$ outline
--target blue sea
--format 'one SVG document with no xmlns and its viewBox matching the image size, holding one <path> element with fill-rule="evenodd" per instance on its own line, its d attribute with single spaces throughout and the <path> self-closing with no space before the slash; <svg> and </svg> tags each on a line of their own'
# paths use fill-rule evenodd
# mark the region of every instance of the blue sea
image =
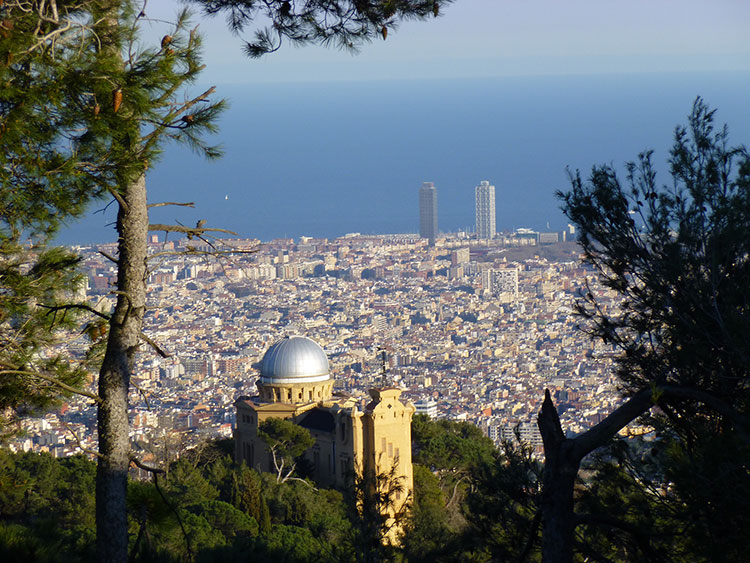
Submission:
<svg viewBox="0 0 750 563">
<path fill-rule="evenodd" d="M 662 183 L 669 183 L 666 162 L 676 125 L 684 123 L 696 96 L 700 95 L 715 109 L 718 123 L 728 122 L 733 143 L 750 145 L 750 72 L 718 73 L 591 75 L 446 80 L 260 84 L 218 87 L 218 94 L 230 100 L 231 108 L 221 117 L 220 132 L 212 140 L 224 146 L 225 157 L 209 163 L 183 146 L 169 146 L 160 162 L 153 165 L 148 177 L 149 201 L 195 201 L 195 209 L 176 207 L 153 209 L 152 221 L 191 224 L 202 218 L 211 226 L 233 230 L 241 236 L 269 240 L 277 237 L 322 236 L 331 238 L 351 232 L 374 233 L 416 232 L 418 228 L 418 188 L 424 180 L 436 183 L 440 231 L 472 230 L 474 221 L 474 186 L 486 179 L 496 186 L 498 230 L 521 228 L 561 230 L 567 223 L 553 194 L 569 185 L 567 169 L 588 172 L 593 164 L 609 163 L 619 167 L 645 149 L 654 149 Z M 97 201 L 88 216 L 64 229 L 58 240 L 67 244 L 115 241 L 113 207 Z"/>
</svg>

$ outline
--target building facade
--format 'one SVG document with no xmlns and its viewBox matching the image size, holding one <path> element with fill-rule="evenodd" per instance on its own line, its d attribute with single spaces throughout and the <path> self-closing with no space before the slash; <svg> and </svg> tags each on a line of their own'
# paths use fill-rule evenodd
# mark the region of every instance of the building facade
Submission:
<svg viewBox="0 0 750 563">
<path fill-rule="evenodd" d="M 483 270 L 481 279 L 483 292 L 486 294 L 499 299 L 503 302 L 517 301 L 519 289 L 519 268 L 515 265 L 510 265 L 504 268 L 498 269 L 492 268 Z"/>
<path fill-rule="evenodd" d="M 419 202 L 420 236 L 428 239 L 430 245 L 434 245 L 438 232 L 437 191 L 433 182 L 424 182 L 419 191 Z"/>
<path fill-rule="evenodd" d="M 282 418 L 308 429 L 316 442 L 304 455 L 312 470 L 313 479 L 320 485 L 340 488 L 351 487 L 355 472 L 360 475 L 377 475 L 393 473 L 402 489 L 396 493 L 395 503 L 389 510 L 391 516 L 402 512 L 413 495 L 413 473 L 411 453 L 411 422 L 415 409 L 414 405 L 399 401 L 401 390 L 389 387 L 370 390 L 371 400 L 365 405 L 353 398 L 341 395 L 333 395 L 333 381 L 325 353 L 312 339 L 296 336 L 280 339 L 267 350 L 261 363 L 257 396 L 236 399 L 235 460 L 261 471 L 275 472 L 273 458 L 265 444 L 258 436 L 258 425 L 270 418 Z M 398 531 L 396 526 L 390 539 L 394 541 Z"/>
<path fill-rule="evenodd" d="M 476 234 L 479 239 L 494 239 L 496 232 L 495 186 L 490 184 L 489 181 L 481 181 L 479 185 L 475 187 Z"/>
</svg>

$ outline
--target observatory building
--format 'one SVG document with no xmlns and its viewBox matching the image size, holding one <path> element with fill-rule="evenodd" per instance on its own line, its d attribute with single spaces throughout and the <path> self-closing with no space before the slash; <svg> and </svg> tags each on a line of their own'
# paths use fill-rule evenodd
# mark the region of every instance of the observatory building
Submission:
<svg viewBox="0 0 750 563">
<path fill-rule="evenodd" d="M 403 489 L 396 497 L 397 512 L 412 494 L 413 476 L 411 450 L 411 420 L 416 408 L 410 403 L 400 402 L 400 389 L 387 387 L 370 390 L 371 401 L 361 410 L 357 399 L 332 395 L 333 381 L 325 351 L 310 338 L 291 336 L 277 341 L 266 352 L 261 362 L 257 397 L 239 397 L 236 403 L 235 459 L 261 471 L 275 471 L 272 457 L 257 432 L 259 423 L 274 417 L 288 419 L 310 431 L 316 443 L 304 454 L 313 471 L 313 478 L 319 485 L 343 488 L 351 485 L 353 471 L 378 474 L 388 473 L 393 467 Z"/>
</svg>

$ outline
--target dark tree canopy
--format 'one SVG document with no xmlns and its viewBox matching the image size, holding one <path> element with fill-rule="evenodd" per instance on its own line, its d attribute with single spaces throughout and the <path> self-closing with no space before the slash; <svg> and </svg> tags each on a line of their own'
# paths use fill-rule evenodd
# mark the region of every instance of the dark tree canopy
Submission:
<svg viewBox="0 0 750 563">
<path fill-rule="evenodd" d="M 637 162 L 628 164 L 624 186 L 611 166 L 594 167 L 587 183 L 574 174 L 572 190 L 563 196 L 563 210 L 577 226 L 586 261 L 595 267 L 604 285 L 616 291 L 623 299 L 619 313 L 605 312 L 589 292 L 578 305 L 578 312 L 590 322 L 590 333 L 621 349 L 618 374 L 630 392 L 655 384 L 675 384 L 705 391 L 747 412 L 747 385 L 750 356 L 750 237 L 750 160 L 744 147 L 730 147 L 727 126 L 714 130 L 714 113 L 699 99 L 695 102 L 687 127 L 677 127 L 669 164 L 672 178 L 670 185 L 658 185 L 650 151 L 641 154 Z M 672 403 L 661 405 L 677 417 L 680 407 Z"/>
<path fill-rule="evenodd" d="M 618 349 L 617 369 L 627 400 L 600 423 L 575 438 L 566 438 L 548 392 L 538 419 L 546 451 L 542 505 L 544 560 L 565 562 L 573 560 L 574 537 L 614 538 L 613 534 L 598 535 L 602 526 L 630 535 L 628 540 L 617 539 L 619 549 L 595 550 L 597 541 L 577 544 L 582 553 L 594 557 L 661 557 L 665 553 L 686 554 L 698 558 L 735 560 L 750 529 L 750 518 L 735 500 L 749 495 L 750 453 L 748 414 L 750 354 L 750 238 L 750 159 L 744 147 L 730 147 L 727 128 L 714 129 L 714 114 L 699 97 L 695 102 L 686 127 L 677 127 L 669 161 L 671 183 L 659 185 L 650 151 L 642 153 L 636 162 L 628 164 L 624 183 L 612 166 L 595 166 L 585 182 L 578 173 L 571 175 L 572 190 L 558 194 L 568 217 L 577 226 L 585 260 L 595 268 L 603 284 L 621 297 L 618 309 L 605 307 L 591 291 L 583 295 L 577 308 L 589 333 Z M 611 484 L 590 480 L 589 496 L 575 506 L 574 489 L 581 461 L 594 450 L 607 445 L 619 430 L 640 416 L 656 435 L 650 450 L 659 462 L 649 475 L 643 474 L 644 461 L 612 464 L 606 458 L 598 468 L 616 481 L 642 488 L 634 494 L 612 494 Z M 668 525 L 658 519 L 637 517 L 649 502 L 667 506 Z M 657 532 L 660 527 L 681 530 L 679 545 L 669 544 L 674 536 Z M 599 514 L 585 513 L 598 506 Z M 622 461 L 628 456 L 611 454 Z"/>
</svg>

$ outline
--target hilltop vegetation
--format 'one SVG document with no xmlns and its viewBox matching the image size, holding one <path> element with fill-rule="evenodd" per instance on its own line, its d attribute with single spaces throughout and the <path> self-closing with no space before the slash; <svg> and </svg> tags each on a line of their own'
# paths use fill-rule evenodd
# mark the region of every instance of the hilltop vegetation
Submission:
<svg viewBox="0 0 750 563">
<path fill-rule="evenodd" d="M 435 422 L 419 415 L 414 420 L 415 494 L 412 513 L 407 520 L 401 548 L 374 542 L 375 550 L 363 549 L 373 539 L 365 536 L 377 528 L 354 505 L 356 482 L 349 491 L 316 488 L 312 483 L 299 481 L 277 482 L 276 476 L 236 464 L 230 459 L 231 441 L 211 443 L 200 451 L 188 451 L 156 482 L 131 479 L 128 486 L 129 547 L 132 561 L 349 561 L 422 560 L 429 555 L 437 560 L 451 561 L 465 556 L 477 561 L 488 560 L 496 553 L 509 552 L 525 532 L 524 526 L 506 529 L 507 523 L 524 524 L 530 513 L 504 493 L 501 512 L 512 520 L 496 520 L 495 515 L 482 512 L 497 500 L 497 485 L 520 477 L 534 488 L 534 471 L 518 475 L 518 454 L 504 455 L 472 424 L 443 421 Z M 46 454 L 4 452 L 0 452 L 0 554 L 4 560 L 91 561 L 95 556 L 94 484 L 96 464 L 82 455 L 58 460 Z"/>
</svg>

